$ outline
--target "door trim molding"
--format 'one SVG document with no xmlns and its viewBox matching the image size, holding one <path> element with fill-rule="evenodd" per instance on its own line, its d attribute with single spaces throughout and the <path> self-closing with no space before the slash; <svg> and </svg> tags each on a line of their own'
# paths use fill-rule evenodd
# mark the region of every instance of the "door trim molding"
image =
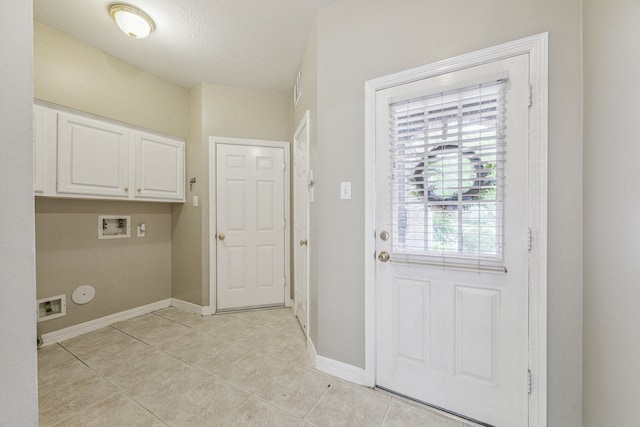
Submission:
<svg viewBox="0 0 640 427">
<path fill-rule="evenodd" d="M 209 136 L 209 184 L 208 195 L 209 201 L 208 205 L 209 213 L 209 234 L 204 238 L 208 239 L 209 251 L 209 300 L 210 314 L 215 314 L 217 310 L 217 270 L 216 215 L 216 152 L 217 144 L 224 144 L 278 148 L 282 148 L 284 152 L 285 170 L 284 189 L 285 239 L 284 269 L 285 275 L 284 304 L 291 307 L 291 268 L 290 263 L 291 257 L 290 246 L 291 242 L 290 211 L 290 188 L 291 180 L 290 157 L 290 141 L 279 141 Z"/>
<path fill-rule="evenodd" d="M 309 171 L 310 163 L 309 154 L 310 140 L 310 111 L 306 110 L 303 117 L 298 126 L 294 134 L 293 141 L 293 164 L 297 159 L 297 142 L 303 130 L 305 129 L 307 150 L 307 171 Z M 310 248 L 307 244 L 306 259 L 307 266 L 306 283 L 306 304 L 307 308 L 306 313 L 306 328 L 304 332 L 307 337 L 309 336 L 310 324 L 309 308 L 310 304 L 309 295 L 309 288 L 310 276 L 309 272 L 310 256 Z M 292 172 L 294 208 L 293 212 L 296 213 L 296 206 L 300 201 L 296 200 L 296 189 L 295 168 L 292 168 Z M 308 189 L 307 190 L 307 199 L 304 201 L 307 205 L 307 217 L 305 218 L 307 227 L 307 235 L 309 235 L 310 227 L 310 211 Z M 294 311 L 297 316 L 298 286 L 295 282 L 294 291 Z M 294 261 L 293 268 L 294 270 L 297 264 L 296 254 L 296 250 L 293 250 L 293 255 Z M 294 214 L 294 221 L 297 219 Z M 295 240 L 292 245 L 296 245 Z M 296 234 L 294 229 L 293 234 Z"/>
<path fill-rule="evenodd" d="M 376 385 L 376 307 L 375 284 L 375 143 L 376 95 L 377 91 L 474 66 L 523 54 L 529 54 L 530 62 L 529 68 L 532 91 L 532 105 L 529 111 L 530 147 L 529 196 L 528 206 L 533 240 L 529 260 L 529 360 L 532 377 L 532 391 L 529 397 L 529 426 L 546 426 L 547 422 L 547 223 L 548 153 L 548 32 L 522 39 L 371 80 L 365 82 L 365 258 L 365 385 L 372 387 Z"/>
</svg>

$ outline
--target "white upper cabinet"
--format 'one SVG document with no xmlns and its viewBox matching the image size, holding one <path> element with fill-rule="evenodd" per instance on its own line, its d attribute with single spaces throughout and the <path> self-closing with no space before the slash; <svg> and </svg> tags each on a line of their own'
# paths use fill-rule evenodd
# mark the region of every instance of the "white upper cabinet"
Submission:
<svg viewBox="0 0 640 427">
<path fill-rule="evenodd" d="M 130 131 L 125 128 L 95 120 L 59 112 L 58 119 L 58 164 L 57 175 L 58 179 L 57 192 L 62 193 L 107 196 L 128 199 L 129 191 L 129 161 L 130 157 L 129 148 Z"/>
<path fill-rule="evenodd" d="M 134 138 L 135 179 L 136 189 L 134 196 L 137 199 L 167 199 L 184 200 L 184 190 L 185 186 L 184 179 L 184 142 L 151 134 L 136 132 Z"/>
<path fill-rule="evenodd" d="M 36 104 L 34 107 L 34 191 L 36 195 L 51 195 L 55 193 L 55 187 L 56 179 L 55 175 L 56 167 L 55 163 L 56 155 L 56 139 L 57 111 Z"/>
<path fill-rule="evenodd" d="M 38 196 L 98 199 L 183 202 L 185 189 L 184 141 L 137 130 L 107 121 L 70 113 L 39 105 L 34 105 L 34 130 L 35 137 L 34 154 L 34 194 Z"/>
</svg>

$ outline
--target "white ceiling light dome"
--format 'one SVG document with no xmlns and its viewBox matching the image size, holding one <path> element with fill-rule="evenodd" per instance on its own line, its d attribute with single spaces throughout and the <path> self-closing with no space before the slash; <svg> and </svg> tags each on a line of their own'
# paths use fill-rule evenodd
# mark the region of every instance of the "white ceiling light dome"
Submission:
<svg viewBox="0 0 640 427">
<path fill-rule="evenodd" d="M 131 38 L 138 39 L 146 38 L 155 28 L 153 20 L 144 12 L 136 7 L 124 4 L 114 4 L 109 7 L 109 12 L 112 17 L 120 29 Z"/>
</svg>

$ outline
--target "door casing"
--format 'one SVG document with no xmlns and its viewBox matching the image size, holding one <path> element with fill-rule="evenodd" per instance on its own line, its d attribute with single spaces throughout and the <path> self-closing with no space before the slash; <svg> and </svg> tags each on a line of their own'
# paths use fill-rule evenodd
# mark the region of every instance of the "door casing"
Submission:
<svg viewBox="0 0 640 427">
<path fill-rule="evenodd" d="M 208 235 L 209 243 L 209 312 L 215 315 L 217 304 L 217 252 L 216 229 L 217 220 L 216 215 L 217 199 L 216 188 L 216 144 L 230 144 L 261 147 L 283 148 L 284 152 L 285 167 L 284 176 L 284 197 L 285 205 L 284 209 L 285 219 L 285 243 L 284 266 L 285 276 L 284 300 L 286 306 L 290 307 L 293 303 L 290 297 L 291 287 L 290 244 L 291 240 L 290 221 L 290 143 L 286 141 L 277 141 L 250 139 L 245 139 L 210 136 L 209 141 L 209 231 Z"/>
<path fill-rule="evenodd" d="M 530 145 L 529 198 L 528 202 L 531 236 L 531 246 L 529 262 L 529 358 L 532 381 L 529 399 L 529 426 L 546 426 L 547 422 L 547 227 L 548 149 L 548 33 L 537 35 L 375 79 L 365 82 L 365 249 L 364 254 L 365 276 L 365 385 L 372 387 L 376 385 L 376 349 L 375 242 L 375 170 L 376 92 L 388 88 L 482 64 L 528 53 L 530 58 L 531 105 L 529 112 Z"/>
</svg>

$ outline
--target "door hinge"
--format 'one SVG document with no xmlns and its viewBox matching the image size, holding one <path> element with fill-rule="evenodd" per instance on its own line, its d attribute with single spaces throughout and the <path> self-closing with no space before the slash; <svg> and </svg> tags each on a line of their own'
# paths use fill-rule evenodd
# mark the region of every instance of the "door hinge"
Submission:
<svg viewBox="0 0 640 427">
<path fill-rule="evenodd" d="M 531 107 L 533 103 L 532 86 L 533 85 L 529 84 L 528 91 L 528 107 Z"/>
<path fill-rule="evenodd" d="M 285 163 L 283 160 L 283 171 L 286 171 L 287 169 L 286 161 Z"/>
<path fill-rule="evenodd" d="M 530 370 L 527 370 L 527 393 L 530 394 L 531 394 L 532 390 L 532 375 Z"/>
<path fill-rule="evenodd" d="M 287 222 L 285 218 L 283 221 L 283 229 L 286 229 L 287 225 Z"/>
<path fill-rule="evenodd" d="M 528 251 L 531 252 L 532 248 L 532 243 L 533 239 L 532 230 L 531 228 L 528 228 L 527 239 Z"/>
</svg>

